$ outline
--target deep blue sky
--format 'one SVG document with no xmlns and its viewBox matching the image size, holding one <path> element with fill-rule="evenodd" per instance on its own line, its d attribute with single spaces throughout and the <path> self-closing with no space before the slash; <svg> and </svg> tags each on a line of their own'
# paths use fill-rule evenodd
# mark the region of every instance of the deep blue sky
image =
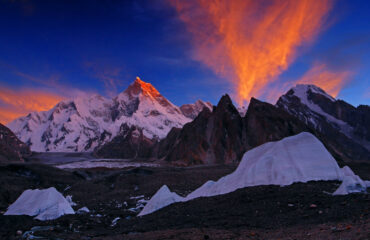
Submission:
<svg viewBox="0 0 370 240">
<path fill-rule="evenodd" d="M 123 90 L 138 76 L 143 80 L 151 83 L 166 97 L 174 103 L 179 105 L 201 99 L 216 103 L 222 94 L 232 91 L 232 86 L 222 77 L 216 75 L 204 65 L 193 60 L 190 53 L 192 49 L 191 39 L 184 26 L 178 19 L 175 10 L 164 1 L 97 1 L 93 0 L 85 1 L 74 0 L 70 1 L 0 1 L 0 87 L 16 90 L 33 88 L 73 95 L 71 89 L 99 93 L 106 96 L 111 96 Z M 352 80 L 341 92 L 338 97 L 354 105 L 370 103 L 370 1 L 350 0 L 335 1 L 335 6 L 330 15 L 331 24 L 319 36 L 311 47 L 301 52 L 294 63 L 280 76 L 281 80 L 298 78 L 316 61 L 323 61 L 334 69 L 347 69 L 353 72 Z"/>
</svg>

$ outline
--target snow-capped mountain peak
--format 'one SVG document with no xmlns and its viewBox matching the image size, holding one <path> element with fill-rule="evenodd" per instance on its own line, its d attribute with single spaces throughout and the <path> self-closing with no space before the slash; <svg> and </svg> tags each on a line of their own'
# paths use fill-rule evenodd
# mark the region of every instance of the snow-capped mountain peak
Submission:
<svg viewBox="0 0 370 240">
<path fill-rule="evenodd" d="M 143 103 L 145 102 L 150 105 L 157 105 L 157 107 L 164 108 L 168 113 L 173 114 L 182 114 L 178 107 L 173 104 L 158 92 L 158 91 L 152 84 L 142 81 L 138 76 L 135 81 L 124 91 L 117 96 L 114 100 L 122 103 L 125 105 L 131 105 L 133 108 L 137 108 L 139 102 Z"/>
<path fill-rule="evenodd" d="M 353 140 L 363 147 L 370 150 L 370 130 L 368 122 L 370 118 L 368 107 L 364 106 L 355 107 L 341 100 L 337 100 L 328 94 L 322 89 L 314 85 L 307 85 L 299 84 L 292 88 L 285 94 L 280 97 L 276 105 L 288 112 L 315 129 L 328 135 L 333 135 L 337 130 L 348 138 Z M 343 141 L 348 141 L 344 139 Z"/>
<path fill-rule="evenodd" d="M 42 112 L 35 112 L 23 117 L 19 118 L 8 124 L 8 126 L 21 140 L 31 146 L 32 151 L 57 151 L 61 152 L 80 151 L 92 151 L 97 147 L 109 141 L 120 133 L 120 128 L 123 123 L 129 126 L 136 126 L 143 129 L 143 133 L 147 138 L 154 139 L 160 139 L 165 137 L 170 130 L 174 127 L 180 128 L 191 119 L 184 115 L 180 109 L 160 94 L 156 88 L 152 85 L 143 81 L 137 77 L 135 81 L 125 90 L 112 99 L 108 99 L 96 94 L 88 96 L 81 96 L 71 100 L 65 100 L 60 102 L 54 107 L 48 111 Z"/>
<path fill-rule="evenodd" d="M 294 93 L 294 95 L 301 99 L 301 100 L 305 101 L 310 91 L 311 92 L 317 94 L 319 94 L 325 97 L 334 102 L 337 100 L 331 96 L 318 86 L 306 84 L 297 84 L 296 86 L 291 89 Z"/>
</svg>

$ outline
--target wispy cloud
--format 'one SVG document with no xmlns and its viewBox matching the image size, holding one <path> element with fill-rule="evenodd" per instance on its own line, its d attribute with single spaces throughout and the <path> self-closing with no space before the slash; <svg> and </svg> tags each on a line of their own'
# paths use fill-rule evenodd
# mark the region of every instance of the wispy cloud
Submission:
<svg viewBox="0 0 370 240">
<path fill-rule="evenodd" d="M 43 74 L 38 76 L 23 72 L 18 69 L 14 66 L 0 62 L 0 66 L 11 72 L 20 79 L 24 83 L 23 88 L 6 86 L 0 86 L 0 122 L 5 124 L 19 117 L 24 116 L 31 112 L 38 111 L 45 111 L 50 109 L 56 105 L 60 101 L 66 99 L 71 99 L 93 93 L 95 91 L 87 90 L 82 91 L 63 82 L 62 74 Z"/>
<path fill-rule="evenodd" d="M 189 32 L 193 35 L 194 49 L 194 58 L 202 62 L 219 74 L 223 75 L 232 80 L 236 90 L 239 102 L 248 101 L 251 96 L 259 96 L 263 94 L 269 84 L 275 81 L 280 74 L 287 69 L 297 56 L 298 47 L 312 42 L 324 27 L 326 18 L 332 7 L 332 1 L 328 0 L 317 1 L 305 0 L 267 1 L 241 0 L 228 1 L 218 0 L 211 1 L 205 0 L 190 0 L 188 1 L 169 1 L 176 9 L 180 18 L 185 24 Z"/>
<path fill-rule="evenodd" d="M 6 124 L 16 118 L 26 115 L 31 112 L 38 111 L 45 111 L 50 109 L 54 106 L 60 101 L 66 97 L 53 93 L 36 89 L 19 89 L 15 90 L 2 86 L 1 85 L 0 92 L 0 123 Z"/>
<path fill-rule="evenodd" d="M 125 82 L 124 83 L 125 74 L 127 75 L 124 70 L 126 70 L 121 66 L 119 66 L 102 61 L 88 61 L 84 63 L 84 66 L 85 70 L 91 74 L 91 76 L 97 79 L 103 83 L 105 90 L 106 95 L 110 97 L 112 97 L 116 95 L 121 87 L 123 86 Z"/>
<path fill-rule="evenodd" d="M 315 63 L 313 67 L 302 76 L 296 83 L 309 84 L 313 84 L 322 88 L 333 97 L 337 97 L 340 91 L 350 80 L 353 74 L 349 71 L 345 70 L 331 70 L 324 64 Z"/>
<path fill-rule="evenodd" d="M 345 69 L 339 69 L 331 67 L 323 63 L 315 62 L 303 75 L 296 80 L 291 80 L 283 82 L 279 81 L 269 85 L 268 90 L 264 95 L 265 99 L 270 102 L 275 102 L 283 94 L 291 88 L 298 84 L 310 84 L 315 85 L 321 88 L 333 97 L 337 97 L 340 92 L 346 85 L 350 83 L 354 74 L 350 71 Z"/>
</svg>

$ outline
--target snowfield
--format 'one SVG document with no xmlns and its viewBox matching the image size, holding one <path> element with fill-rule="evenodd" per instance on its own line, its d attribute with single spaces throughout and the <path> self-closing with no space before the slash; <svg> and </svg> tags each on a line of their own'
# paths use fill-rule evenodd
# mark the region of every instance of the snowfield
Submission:
<svg viewBox="0 0 370 240">
<path fill-rule="evenodd" d="M 221 178 L 217 182 L 209 181 L 185 197 L 182 197 L 170 191 L 167 186 L 163 186 L 150 200 L 138 216 L 142 216 L 150 213 L 176 202 L 182 202 L 201 197 L 206 197 L 219 195 L 229 193 L 241 188 L 260 185 L 289 185 L 295 182 L 303 182 L 325 180 L 342 180 L 343 182 L 338 190 L 333 194 L 345 194 L 366 191 L 366 186 L 370 186 L 368 182 L 363 181 L 351 171 L 349 167 L 340 168 L 335 160 L 320 141 L 316 137 L 309 133 L 304 132 L 297 135 L 285 138 L 279 141 L 266 143 L 245 153 L 238 167 L 233 173 Z"/>
<path fill-rule="evenodd" d="M 65 197 L 53 187 L 47 189 L 41 190 L 37 189 L 33 190 L 27 190 L 23 192 L 20 196 L 14 203 L 10 205 L 8 209 L 3 215 L 22 215 L 37 216 L 34 218 L 43 221 L 48 220 L 52 220 L 58 218 L 63 215 L 68 214 L 75 214 L 75 212 Z"/>
</svg>

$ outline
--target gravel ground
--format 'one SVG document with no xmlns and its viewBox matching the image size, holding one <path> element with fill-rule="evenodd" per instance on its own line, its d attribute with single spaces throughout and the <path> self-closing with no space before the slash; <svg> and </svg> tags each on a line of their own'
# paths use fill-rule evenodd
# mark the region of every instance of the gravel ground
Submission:
<svg viewBox="0 0 370 240">
<path fill-rule="evenodd" d="M 208 180 L 215 180 L 233 171 L 236 166 L 207 166 L 188 168 L 174 168 L 168 167 L 150 168 L 146 167 L 127 169 L 97 169 L 64 171 L 46 165 L 27 164 L 0 166 L 0 212 L 4 212 L 9 205 L 27 188 L 45 188 L 53 186 L 65 195 L 73 195 L 73 201 L 78 204 L 74 209 L 86 206 L 92 211 L 88 214 L 68 215 L 53 221 L 41 222 L 26 216 L 0 216 L 0 239 L 21 239 L 21 235 L 17 235 L 17 231 L 25 232 L 36 226 L 53 226 L 47 230 L 34 232 L 34 236 L 43 236 L 49 239 L 214 239 L 369 239 L 370 194 L 354 194 L 346 196 L 333 196 L 329 195 L 340 185 L 337 181 L 300 183 L 285 187 L 273 186 L 261 186 L 242 189 L 225 195 L 208 198 L 199 198 L 186 203 L 176 203 L 144 217 L 135 217 L 142 206 L 140 203 L 148 199 L 164 184 L 181 195 L 185 195 L 198 187 Z M 364 179 L 370 179 L 369 164 L 358 164 L 350 167 Z M 121 218 L 112 226 L 112 221 L 117 217 Z"/>
</svg>

